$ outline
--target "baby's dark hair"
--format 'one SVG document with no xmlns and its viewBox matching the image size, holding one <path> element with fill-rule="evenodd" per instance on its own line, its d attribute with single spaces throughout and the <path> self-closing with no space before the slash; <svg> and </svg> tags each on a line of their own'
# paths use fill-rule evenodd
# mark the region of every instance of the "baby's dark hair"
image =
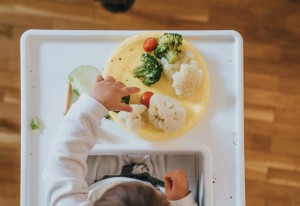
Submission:
<svg viewBox="0 0 300 206">
<path fill-rule="evenodd" d="M 105 192 L 100 199 L 95 202 L 93 206 L 142 206 L 140 205 L 147 206 L 169 206 L 169 203 L 165 195 L 157 193 L 153 187 L 137 182 L 130 182 L 126 183 L 122 183 L 115 186 Z"/>
</svg>

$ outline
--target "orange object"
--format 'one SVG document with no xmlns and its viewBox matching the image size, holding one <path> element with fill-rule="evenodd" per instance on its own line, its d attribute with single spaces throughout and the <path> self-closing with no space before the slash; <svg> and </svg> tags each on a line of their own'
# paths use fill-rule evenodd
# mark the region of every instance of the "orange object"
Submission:
<svg viewBox="0 0 300 206">
<path fill-rule="evenodd" d="M 157 46 L 157 40 L 154 38 L 147 38 L 144 42 L 143 47 L 146 52 L 152 52 Z"/>
</svg>

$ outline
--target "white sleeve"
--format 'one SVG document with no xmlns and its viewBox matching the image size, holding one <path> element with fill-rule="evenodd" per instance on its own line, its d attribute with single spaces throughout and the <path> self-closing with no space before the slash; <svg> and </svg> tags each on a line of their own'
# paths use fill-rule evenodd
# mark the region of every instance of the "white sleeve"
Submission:
<svg viewBox="0 0 300 206">
<path fill-rule="evenodd" d="M 43 177 L 46 183 L 47 193 L 47 205 L 53 206 L 78 205 L 91 205 L 87 200 L 88 194 L 88 186 L 85 180 L 87 169 L 86 160 L 89 153 L 95 144 L 96 140 L 95 139 L 99 132 L 100 128 L 100 119 L 108 112 L 106 108 L 93 98 L 86 94 L 82 94 L 80 98 L 74 103 L 67 114 L 62 121 L 55 136 L 54 137 L 51 144 L 48 160 L 44 169 Z"/>
<path fill-rule="evenodd" d="M 189 193 L 187 196 L 179 200 L 175 201 L 169 201 L 171 206 L 198 206 L 198 205 L 194 199 L 192 193 Z"/>
</svg>

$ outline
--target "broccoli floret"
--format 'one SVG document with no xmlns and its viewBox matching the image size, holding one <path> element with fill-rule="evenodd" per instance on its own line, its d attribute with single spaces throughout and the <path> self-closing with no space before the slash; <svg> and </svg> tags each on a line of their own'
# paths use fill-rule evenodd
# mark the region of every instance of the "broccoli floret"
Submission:
<svg viewBox="0 0 300 206">
<path fill-rule="evenodd" d="M 144 85 L 149 86 L 157 82 L 160 78 L 163 70 L 162 66 L 154 56 L 152 56 L 148 53 L 143 53 L 141 56 L 141 60 L 142 64 L 135 69 L 134 68 L 133 75 L 136 78 L 140 78 L 144 79 L 142 81 Z"/>
<path fill-rule="evenodd" d="M 121 98 L 121 103 L 124 103 L 129 104 L 130 100 L 130 95 L 126 96 L 125 96 Z"/>
<path fill-rule="evenodd" d="M 122 103 L 129 104 L 130 100 L 130 95 L 122 97 L 120 102 Z M 115 113 L 119 113 L 119 111 L 114 111 Z M 110 117 L 109 115 L 109 118 L 104 117 L 107 119 L 111 118 Z"/>
<path fill-rule="evenodd" d="M 172 64 L 176 62 L 181 51 L 179 48 L 182 44 L 183 39 L 181 35 L 176 33 L 165 33 L 159 38 L 158 43 L 158 44 L 154 52 L 155 57 L 159 58 L 160 59 L 164 57 L 167 59 L 170 64 Z"/>
</svg>

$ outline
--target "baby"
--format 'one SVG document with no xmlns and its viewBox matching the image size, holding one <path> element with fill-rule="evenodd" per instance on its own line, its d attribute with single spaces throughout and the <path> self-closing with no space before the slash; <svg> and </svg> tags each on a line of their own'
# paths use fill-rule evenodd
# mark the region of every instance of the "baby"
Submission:
<svg viewBox="0 0 300 206">
<path fill-rule="evenodd" d="M 87 156 L 96 143 L 96 137 L 99 136 L 100 128 L 99 126 L 101 118 L 109 111 L 124 111 L 131 112 L 132 108 L 128 105 L 120 102 L 122 97 L 138 92 L 140 88 L 132 87 L 127 87 L 122 83 L 115 81 L 113 77 L 105 77 L 99 76 L 96 83 L 91 91 L 90 95 L 84 94 L 74 103 L 60 125 L 56 134 L 51 144 L 49 157 L 44 170 L 44 177 L 47 188 L 47 205 L 56 205 L 67 206 L 71 205 L 94 206 L 163 206 L 172 205 L 181 206 L 198 206 L 195 201 L 197 188 L 197 157 L 192 155 L 187 156 L 171 155 L 137 156 L 132 155 L 114 156 Z M 187 172 L 181 169 L 177 169 L 179 165 L 189 170 Z"/>
</svg>

